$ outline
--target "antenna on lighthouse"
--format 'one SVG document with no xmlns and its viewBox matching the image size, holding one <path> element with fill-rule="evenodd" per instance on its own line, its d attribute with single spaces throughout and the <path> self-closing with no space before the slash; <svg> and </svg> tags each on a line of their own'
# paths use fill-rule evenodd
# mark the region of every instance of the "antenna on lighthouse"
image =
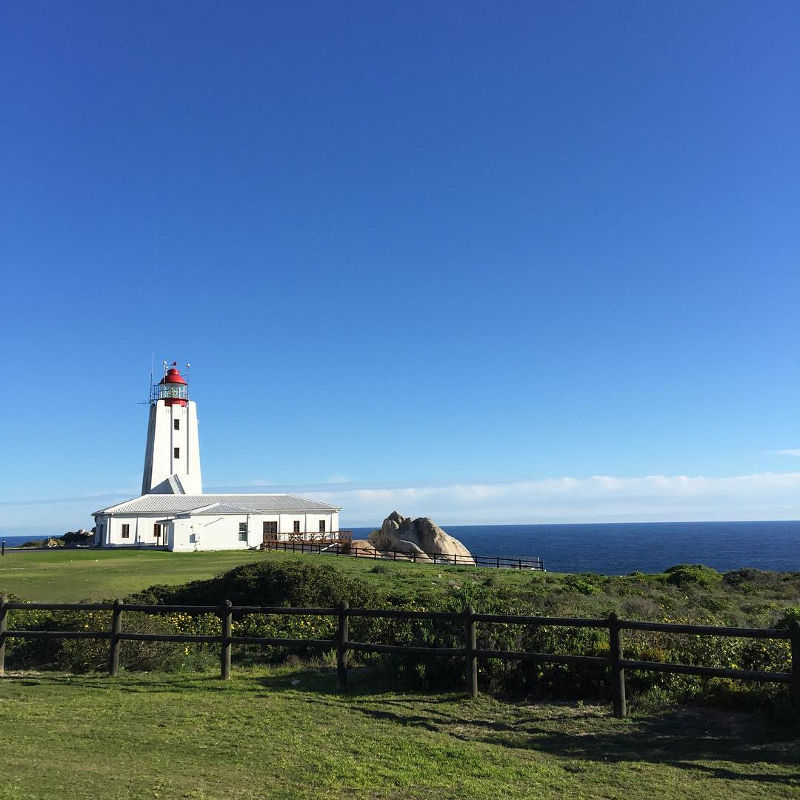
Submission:
<svg viewBox="0 0 800 800">
<path fill-rule="evenodd" d="M 154 352 L 151 352 L 151 365 L 150 380 L 148 390 L 148 395 L 150 399 L 150 402 L 152 402 L 153 394 L 154 372 Z"/>
<path fill-rule="evenodd" d="M 151 353 L 151 364 L 150 381 L 148 387 L 148 392 L 147 394 L 148 400 L 138 403 L 141 405 L 152 405 L 154 401 L 153 379 L 154 367 L 154 353 Z"/>
</svg>

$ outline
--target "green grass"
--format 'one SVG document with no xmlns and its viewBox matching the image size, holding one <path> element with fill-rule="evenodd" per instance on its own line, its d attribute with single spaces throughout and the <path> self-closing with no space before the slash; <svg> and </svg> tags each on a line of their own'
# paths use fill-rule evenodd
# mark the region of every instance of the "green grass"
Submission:
<svg viewBox="0 0 800 800">
<path fill-rule="evenodd" d="M 0 560 L 0 589 L 29 601 L 62 602 L 96 601 L 129 594 L 156 584 L 178 584 L 193 580 L 210 578 L 241 564 L 256 561 L 283 561 L 296 558 L 313 559 L 313 563 L 332 564 L 344 574 L 365 579 L 387 591 L 415 595 L 457 583 L 468 568 L 452 568 L 404 563 L 377 562 L 381 571 L 373 572 L 377 564 L 371 560 L 313 554 L 297 555 L 282 552 L 228 551 L 185 553 L 139 550 L 60 549 L 51 551 L 12 551 Z M 521 585 L 530 580 L 530 574 L 503 570 L 503 585 Z M 468 579 L 484 580 L 496 570 L 469 570 Z"/>
<path fill-rule="evenodd" d="M 732 800 L 736 798 L 786 798 L 800 795 L 797 733 L 759 716 L 696 710 L 615 720 L 604 707 L 513 705 L 486 698 L 471 702 L 455 695 L 403 695 L 377 686 L 367 673 L 354 672 L 361 681 L 348 696 L 336 695 L 334 673 L 328 668 L 239 671 L 228 684 L 208 674 L 125 674 L 118 678 L 30 674 L 0 680 L 0 800 L 88 799 L 293 798 L 304 800 L 352 797 L 420 799 L 441 798 L 591 798 Z"/>
<path fill-rule="evenodd" d="M 13 551 L 0 558 L 0 590 L 16 595 L 27 600 L 42 602 L 69 602 L 94 601 L 126 595 L 154 584 L 176 584 L 196 579 L 209 578 L 243 563 L 263 559 L 270 555 L 257 551 L 231 551 L 176 554 L 170 552 L 138 550 L 61 549 L 50 551 Z"/>
</svg>

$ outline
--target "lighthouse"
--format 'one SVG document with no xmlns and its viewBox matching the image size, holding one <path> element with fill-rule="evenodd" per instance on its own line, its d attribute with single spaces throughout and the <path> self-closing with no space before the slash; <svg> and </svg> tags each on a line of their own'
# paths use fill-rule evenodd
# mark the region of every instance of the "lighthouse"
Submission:
<svg viewBox="0 0 800 800">
<path fill-rule="evenodd" d="M 148 427 L 141 495 L 95 512 L 95 544 L 104 547 L 143 547 L 164 548 L 171 551 L 238 550 L 272 546 L 277 541 L 308 541 L 332 543 L 344 540 L 348 532 L 339 531 L 339 508 L 322 502 L 287 494 L 202 494 L 196 405 L 189 398 L 189 384 L 175 362 L 168 368 L 165 361 L 163 378 L 151 387 Z"/>
<path fill-rule="evenodd" d="M 196 404 L 189 399 L 189 385 L 177 367 L 177 363 L 173 362 L 159 382 L 152 386 L 142 485 L 142 494 L 175 494 L 202 495 L 202 489 Z"/>
</svg>

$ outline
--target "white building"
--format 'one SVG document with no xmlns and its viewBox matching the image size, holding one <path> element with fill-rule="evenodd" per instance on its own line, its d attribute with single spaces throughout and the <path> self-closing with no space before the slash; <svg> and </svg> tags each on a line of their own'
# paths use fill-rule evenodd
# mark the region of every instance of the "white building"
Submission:
<svg viewBox="0 0 800 800">
<path fill-rule="evenodd" d="M 203 495 L 202 489 L 196 404 L 189 399 L 187 383 L 174 363 L 154 388 L 151 397 L 141 496 L 95 512 L 95 545 L 107 547 L 164 547 L 174 551 L 240 549 L 254 548 L 275 540 L 332 541 L 339 537 L 339 508 L 323 503 L 286 494 L 225 494 Z"/>
</svg>

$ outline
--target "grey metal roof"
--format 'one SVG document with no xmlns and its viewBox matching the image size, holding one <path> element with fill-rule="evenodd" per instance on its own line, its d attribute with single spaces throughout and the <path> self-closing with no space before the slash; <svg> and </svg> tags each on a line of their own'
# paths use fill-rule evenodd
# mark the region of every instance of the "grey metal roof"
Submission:
<svg viewBox="0 0 800 800">
<path fill-rule="evenodd" d="M 203 513 L 313 513 L 318 512 L 325 513 L 339 511 L 338 507 L 288 494 L 216 494 L 200 495 L 147 494 L 94 512 L 94 514 L 134 514 L 141 513 L 178 514 L 203 509 Z M 219 508 L 204 510 L 214 504 L 221 504 L 230 509 L 223 511 Z"/>
<path fill-rule="evenodd" d="M 245 514 L 250 513 L 250 510 L 246 508 L 228 503 L 214 503 L 206 507 L 194 510 L 190 513 L 197 515 L 233 514 Z"/>
</svg>

